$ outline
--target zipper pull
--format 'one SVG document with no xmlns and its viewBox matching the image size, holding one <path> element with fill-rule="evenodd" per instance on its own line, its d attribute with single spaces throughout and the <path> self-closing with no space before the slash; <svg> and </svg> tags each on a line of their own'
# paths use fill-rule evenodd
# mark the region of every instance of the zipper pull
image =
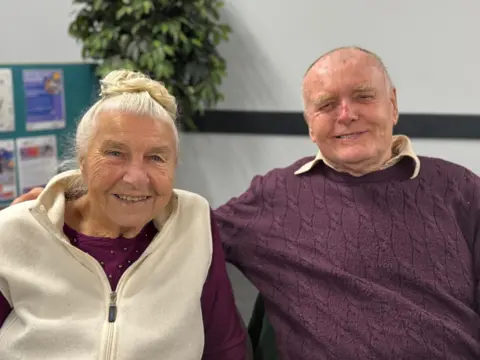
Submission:
<svg viewBox="0 0 480 360">
<path fill-rule="evenodd" d="M 111 323 L 115 322 L 117 315 L 117 308 L 116 303 L 117 293 L 115 292 L 111 292 L 110 297 L 110 302 L 108 316 L 108 322 Z"/>
</svg>

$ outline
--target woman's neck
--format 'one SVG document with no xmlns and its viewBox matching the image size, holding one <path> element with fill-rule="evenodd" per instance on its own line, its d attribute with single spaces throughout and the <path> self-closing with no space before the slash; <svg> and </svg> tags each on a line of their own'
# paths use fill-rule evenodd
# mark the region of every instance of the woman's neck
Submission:
<svg viewBox="0 0 480 360">
<path fill-rule="evenodd" d="M 108 238 L 116 238 L 120 237 L 129 238 L 135 238 L 142 230 L 146 224 L 142 224 L 137 227 L 123 227 L 114 223 L 105 215 L 101 213 L 98 206 L 93 205 L 87 193 L 77 199 L 66 202 L 65 223 L 70 227 L 78 232 L 88 236 Z M 166 221 L 172 212 L 175 203 L 172 195 L 172 199 L 164 210 L 162 220 Z"/>
</svg>

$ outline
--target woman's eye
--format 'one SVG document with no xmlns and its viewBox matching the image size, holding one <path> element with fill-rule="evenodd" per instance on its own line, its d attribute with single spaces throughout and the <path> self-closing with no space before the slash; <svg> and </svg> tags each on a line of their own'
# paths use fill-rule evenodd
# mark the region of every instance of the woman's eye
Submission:
<svg viewBox="0 0 480 360">
<path fill-rule="evenodd" d="M 106 154 L 110 156 L 114 156 L 114 157 L 122 155 L 121 154 L 121 152 L 117 151 L 107 151 Z"/>
</svg>

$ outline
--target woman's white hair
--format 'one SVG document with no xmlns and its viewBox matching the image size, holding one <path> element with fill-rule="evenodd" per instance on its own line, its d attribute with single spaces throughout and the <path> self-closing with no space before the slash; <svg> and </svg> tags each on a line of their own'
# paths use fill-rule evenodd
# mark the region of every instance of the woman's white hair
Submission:
<svg viewBox="0 0 480 360">
<path fill-rule="evenodd" d="M 72 156 L 68 156 L 69 160 L 64 161 L 60 166 L 60 170 L 79 168 L 82 161 L 88 152 L 89 144 L 95 132 L 100 113 L 107 111 L 115 111 L 143 116 L 148 116 L 161 121 L 166 121 L 171 125 L 174 132 L 177 150 L 179 145 L 179 139 L 178 130 L 176 126 L 177 108 L 177 103 L 175 98 L 171 95 L 163 84 L 150 78 L 142 73 L 128 70 L 114 70 L 105 76 L 100 82 L 101 90 L 100 95 L 100 99 L 88 109 L 81 119 L 78 124 L 74 141 L 74 145 L 69 152 Z M 75 154 L 71 153 L 73 149 Z"/>
<path fill-rule="evenodd" d="M 62 164 L 61 168 L 78 168 L 82 159 L 86 156 L 90 142 L 95 132 L 99 114 L 105 111 L 115 111 L 144 116 L 149 116 L 160 121 L 166 121 L 171 125 L 174 132 L 177 150 L 179 145 L 179 139 L 178 130 L 176 126 L 177 114 L 177 103 L 174 96 L 171 95 L 162 83 L 154 80 L 139 72 L 128 70 L 114 70 L 105 76 L 100 82 L 100 99 L 87 110 L 78 124 L 75 137 L 74 152 L 67 161 Z"/>
<path fill-rule="evenodd" d="M 115 111 L 147 116 L 163 121 L 169 122 L 174 132 L 178 148 L 178 131 L 175 124 L 177 112 L 177 104 L 175 98 L 170 94 L 163 84 L 150 78 L 142 73 L 126 70 L 115 70 L 106 75 L 100 82 L 101 87 L 100 98 L 84 115 L 80 121 L 77 128 L 75 145 L 76 157 L 79 161 L 86 155 L 89 143 L 96 128 L 96 123 L 98 119 L 98 114 L 105 111 Z"/>
</svg>

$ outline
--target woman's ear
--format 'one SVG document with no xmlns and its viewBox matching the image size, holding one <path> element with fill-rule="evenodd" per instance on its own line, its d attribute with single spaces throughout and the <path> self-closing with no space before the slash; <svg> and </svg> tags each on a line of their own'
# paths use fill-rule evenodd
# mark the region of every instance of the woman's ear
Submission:
<svg viewBox="0 0 480 360">
<path fill-rule="evenodd" d="M 84 160 L 83 160 L 84 158 L 82 157 L 80 158 L 78 158 L 78 162 L 80 171 L 83 173 L 84 167 Z"/>
<path fill-rule="evenodd" d="M 78 159 L 79 169 L 81 173 L 82 177 L 86 178 L 85 177 L 86 175 L 85 172 L 85 167 L 86 169 L 85 162 L 85 157 L 82 157 Z"/>
</svg>

